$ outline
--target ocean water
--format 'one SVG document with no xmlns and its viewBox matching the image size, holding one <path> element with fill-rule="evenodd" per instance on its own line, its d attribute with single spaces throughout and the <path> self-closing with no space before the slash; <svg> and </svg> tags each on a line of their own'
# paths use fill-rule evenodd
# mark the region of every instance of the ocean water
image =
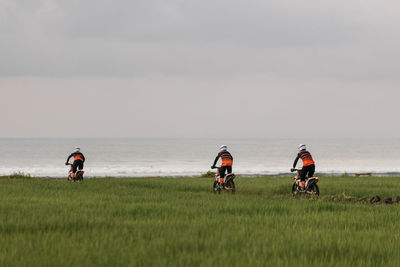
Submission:
<svg viewBox="0 0 400 267">
<path fill-rule="evenodd" d="M 122 177 L 198 175 L 209 171 L 221 144 L 226 144 L 234 158 L 234 173 L 244 175 L 271 175 L 288 173 L 296 156 L 298 143 L 306 143 L 316 162 L 317 173 L 330 173 L 335 174 L 360 172 L 372 172 L 376 174 L 400 174 L 400 139 L 370 139 L 366 140 L 348 139 L 317 139 L 313 140 L 281 139 L 136 139 L 58 139 L 54 138 L 46 139 L 13 139 L 1 138 L 0 143 L 0 175 L 5 175 L 20 172 L 26 173 L 36 177 L 65 177 L 69 168 L 63 164 L 75 146 L 79 146 L 86 157 L 85 172 L 86 177 L 98 177 L 113 176 Z"/>
</svg>

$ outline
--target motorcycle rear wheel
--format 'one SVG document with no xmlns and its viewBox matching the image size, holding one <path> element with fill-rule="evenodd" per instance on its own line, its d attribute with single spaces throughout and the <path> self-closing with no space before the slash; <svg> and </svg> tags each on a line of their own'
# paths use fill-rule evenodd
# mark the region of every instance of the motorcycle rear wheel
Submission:
<svg viewBox="0 0 400 267">
<path fill-rule="evenodd" d="M 313 184 L 311 185 L 310 185 L 307 191 L 311 194 L 314 195 L 319 196 L 319 186 L 318 188 L 317 184 Z"/>
<path fill-rule="evenodd" d="M 235 192 L 235 184 L 233 180 L 229 180 L 225 186 L 227 192 L 230 193 L 234 194 Z"/>
<path fill-rule="evenodd" d="M 80 172 L 79 171 L 76 175 L 75 180 L 78 181 L 83 181 L 83 174 Z"/>
</svg>

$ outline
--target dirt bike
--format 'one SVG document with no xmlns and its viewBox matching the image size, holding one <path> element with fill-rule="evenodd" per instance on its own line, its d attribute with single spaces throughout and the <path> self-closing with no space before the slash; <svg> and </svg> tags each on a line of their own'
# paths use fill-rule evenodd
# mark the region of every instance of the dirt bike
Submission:
<svg viewBox="0 0 400 267">
<path fill-rule="evenodd" d="M 75 177 L 73 177 L 73 167 L 72 169 L 73 164 L 69 163 L 67 164 L 65 164 L 71 166 L 70 171 L 69 169 L 67 180 L 69 181 L 78 182 L 82 182 L 83 180 L 83 176 L 84 172 L 83 168 L 82 170 L 77 170 L 76 175 L 75 173 Z"/>
<path fill-rule="evenodd" d="M 319 177 L 314 177 L 306 178 L 305 182 L 305 186 L 303 188 L 301 185 L 300 175 L 302 170 L 300 169 L 292 169 L 292 172 L 297 170 L 297 174 L 294 178 L 294 182 L 292 186 L 292 195 L 295 196 L 300 194 L 309 195 L 314 195 L 319 196 L 319 188 L 317 184 L 318 180 L 319 182 Z"/>
<path fill-rule="evenodd" d="M 220 167 L 217 167 L 217 171 L 214 177 L 215 177 L 215 179 L 213 185 L 213 191 L 216 195 L 216 193 L 221 193 L 222 190 L 224 190 L 229 193 L 235 193 L 235 185 L 234 181 L 235 175 L 236 174 L 232 173 L 225 175 L 224 181 L 224 185 L 222 185 L 220 175 Z"/>
</svg>

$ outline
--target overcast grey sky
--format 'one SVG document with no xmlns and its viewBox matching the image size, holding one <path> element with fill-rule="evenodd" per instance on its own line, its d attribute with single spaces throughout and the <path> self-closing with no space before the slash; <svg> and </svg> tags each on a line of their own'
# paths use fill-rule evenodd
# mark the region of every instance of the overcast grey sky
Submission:
<svg viewBox="0 0 400 267">
<path fill-rule="evenodd" d="M 0 137 L 290 137 L 316 137 L 320 138 L 345 137 L 399 137 L 400 65 L 400 2 L 392 0 L 245 0 L 145 0 L 141 1 L 127 0 L 0 0 Z"/>
</svg>

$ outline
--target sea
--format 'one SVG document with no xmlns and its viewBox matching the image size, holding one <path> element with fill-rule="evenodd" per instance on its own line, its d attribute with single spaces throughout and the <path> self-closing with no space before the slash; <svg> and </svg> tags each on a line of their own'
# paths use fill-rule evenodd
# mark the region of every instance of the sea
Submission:
<svg viewBox="0 0 400 267">
<path fill-rule="evenodd" d="M 146 177 L 151 176 L 164 177 L 197 176 L 209 171 L 221 144 L 227 145 L 234 158 L 233 170 L 235 174 L 243 176 L 270 175 L 283 175 L 289 173 L 297 153 L 297 146 L 301 143 L 305 143 L 316 161 L 316 174 L 326 174 L 339 175 L 345 173 L 352 174 L 358 172 L 371 172 L 376 175 L 400 175 L 400 139 L 259 139 L 204 139 L 186 138 L 182 139 L 174 138 L 82 138 L 78 139 L 60 138 L 0 138 L 0 175 L 7 175 L 15 173 L 22 173 L 37 177 L 64 178 L 67 174 L 69 167 L 64 165 L 67 158 L 77 145 L 86 158 L 85 171 L 85 177 Z"/>
</svg>

